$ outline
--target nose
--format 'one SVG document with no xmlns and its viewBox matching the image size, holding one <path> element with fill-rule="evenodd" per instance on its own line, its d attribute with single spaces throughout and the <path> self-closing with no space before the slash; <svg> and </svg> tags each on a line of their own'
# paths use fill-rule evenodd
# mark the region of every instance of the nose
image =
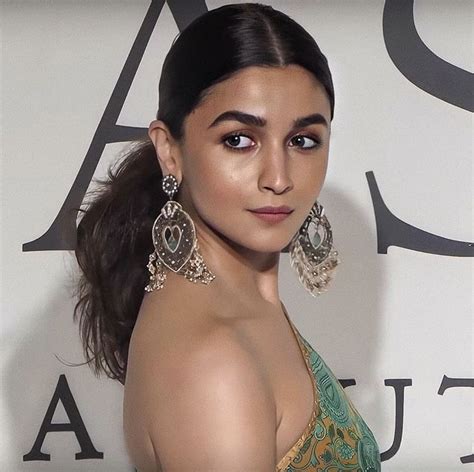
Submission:
<svg viewBox="0 0 474 472">
<path fill-rule="evenodd" d="M 269 146 L 266 150 L 262 149 L 261 163 L 259 179 L 259 188 L 262 190 L 270 190 L 276 194 L 280 194 L 285 193 L 293 187 L 293 183 L 290 177 L 289 170 L 289 157 L 287 151 L 280 146 L 276 144 L 273 146 Z"/>
</svg>

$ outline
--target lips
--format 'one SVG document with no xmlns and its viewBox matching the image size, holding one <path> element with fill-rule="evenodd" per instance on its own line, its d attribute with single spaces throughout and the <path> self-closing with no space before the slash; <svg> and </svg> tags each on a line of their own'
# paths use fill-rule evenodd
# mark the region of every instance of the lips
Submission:
<svg viewBox="0 0 474 472">
<path fill-rule="evenodd" d="M 287 214 L 292 213 L 293 209 L 287 206 L 280 206 L 276 207 L 272 206 L 264 206 L 266 207 L 262 207 L 250 210 L 251 211 L 256 213 L 265 214 Z"/>
<path fill-rule="evenodd" d="M 264 221 L 268 223 L 277 223 L 287 218 L 294 210 L 287 206 L 280 206 L 276 207 L 270 206 L 265 206 L 267 207 L 262 207 L 251 210 L 250 211 L 255 214 L 255 216 Z"/>
</svg>

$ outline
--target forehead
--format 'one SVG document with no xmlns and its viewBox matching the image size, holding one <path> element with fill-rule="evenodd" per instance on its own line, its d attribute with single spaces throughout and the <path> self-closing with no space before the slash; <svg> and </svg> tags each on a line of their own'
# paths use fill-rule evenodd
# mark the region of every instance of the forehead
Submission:
<svg viewBox="0 0 474 472">
<path fill-rule="evenodd" d="M 330 119 L 330 105 L 325 89 L 317 79 L 307 70 L 294 64 L 283 67 L 246 67 L 224 81 L 217 84 L 209 89 L 201 103 L 193 111 L 190 115 L 191 119 L 195 118 L 208 121 L 217 113 L 230 109 L 236 109 L 268 117 L 282 115 L 288 115 L 288 119 L 300 114 L 318 112 L 324 115 L 329 123 Z"/>
</svg>

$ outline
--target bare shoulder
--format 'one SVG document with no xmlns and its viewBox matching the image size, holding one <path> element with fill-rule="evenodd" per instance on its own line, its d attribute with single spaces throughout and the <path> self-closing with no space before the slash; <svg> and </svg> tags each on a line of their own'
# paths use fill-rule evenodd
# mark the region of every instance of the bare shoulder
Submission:
<svg viewBox="0 0 474 472">
<path fill-rule="evenodd" d="M 217 323 L 212 316 L 200 322 L 162 323 L 154 334 L 155 342 L 151 342 L 150 330 L 142 327 L 131 344 L 124 405 L 124 426 L 126 438 L 133 459 L 138 467 L 143 463 L 143 471 L 154 460 L 159 466 L 158 470 L 217 470 L 248 470 L 275 471 L 276 417 L 274 399 L 257 362 L 240 341 L 230 325 Z M 189 311 L 185 313 L 175 312 L 176 318 L 190 315 Z M 175 307 L 177 311 L 185 309 L 184 305 Z"/>
</svg>

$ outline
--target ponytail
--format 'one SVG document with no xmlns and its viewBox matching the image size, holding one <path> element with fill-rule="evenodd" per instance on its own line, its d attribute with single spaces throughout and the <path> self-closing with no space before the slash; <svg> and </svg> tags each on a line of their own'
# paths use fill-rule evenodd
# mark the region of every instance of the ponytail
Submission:
<svg viewBox="0 0 474 472">
<path fill-rule="evenodd" d="M 98 188 L 87 194 L 93 199 L 86 209 L 79 209 L 83 216 L 77 228 L 77 243 L 75 254 L 82 273 L 76 287 L 77 302 L 74 309 L 73 320 L 79 319 L 79 329 L 87 363 L 91 363 L 96 376 L 103 370 L 107 376 L 124 384 L 130 338 L 144 294 L 144 288 L 148 282 L 147 257 L 153 250 L 151 227 L 167 198 L 160 188 L 162 175 L 153 144 L 147 137 L 135 143 L 122 160 L 108 170 L 107 180 L 98 180 Z"/>
</svg>

